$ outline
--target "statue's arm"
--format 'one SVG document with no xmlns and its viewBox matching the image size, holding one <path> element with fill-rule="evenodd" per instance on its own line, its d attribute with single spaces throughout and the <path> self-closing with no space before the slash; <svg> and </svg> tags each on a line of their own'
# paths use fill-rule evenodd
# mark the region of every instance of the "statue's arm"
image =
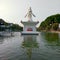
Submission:
<svg viewBox="0 0 60 60">
<path fill-rule="evenodd" d="M 25 16 L 25 17 L 28 16 L 28 12 Z"/>
<path fill-rule="evenodd" d="M 35 17 L 36 17 L 33 13 L 31 14 Z"/>
<path fill-rule="evenodd" d="M 26 13 L 25 18 L 27 15 Z"/>
</svg>

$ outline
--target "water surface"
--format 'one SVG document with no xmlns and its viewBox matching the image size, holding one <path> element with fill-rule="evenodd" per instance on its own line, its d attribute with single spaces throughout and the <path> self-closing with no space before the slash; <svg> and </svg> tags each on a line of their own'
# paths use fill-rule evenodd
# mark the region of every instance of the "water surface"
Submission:
<svg viewBox="0 0 60 60">
<path fill-rule="evenodd" d="M 46 33 L 40 32 L 39 35 L 23 35 L 21 36 L 20 32 L 16 32 L 15 31 L 14 36 L 6 37 L 0 37 L 0 60 L 60 60 L 60 34 L 56 33 Z"/>
</svg>

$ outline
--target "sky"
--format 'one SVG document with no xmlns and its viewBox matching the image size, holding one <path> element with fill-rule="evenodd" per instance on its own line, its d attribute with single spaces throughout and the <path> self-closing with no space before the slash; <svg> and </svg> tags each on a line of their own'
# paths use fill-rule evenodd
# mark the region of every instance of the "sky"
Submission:
<svg viewBox="0 0 60 60">
<path fill-rule="evenodd" d="M 21 20 L 23 21 L 27 21 L 27 19 L 23 16 L 25 16 L 27 12 L 29 7 L 31 7 L 33 12 L 34 13 L 36 17 L 33 17 L 33 21 L 39 21 L 40 23 L 45 20 L 48 16 L 56 14 L 60 14 L 60 0 L 0 0 L 0 18 L 4 19 L 6 22 L 14 23 L 18 24 L 22 26 L 21 22 L 20 24 Z M 38 23 L 38 25 L 39 25 L 39 24 Z"/>
</svg>

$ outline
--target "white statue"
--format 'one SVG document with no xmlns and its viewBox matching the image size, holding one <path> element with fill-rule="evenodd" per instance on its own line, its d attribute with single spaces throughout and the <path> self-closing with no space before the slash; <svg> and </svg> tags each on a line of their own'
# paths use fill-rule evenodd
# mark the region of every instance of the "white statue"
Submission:
<svg viewBox="0 0 60 60">
<path fill-rule="evenodd" d="M 28 10 L 28 13 L 24 16 L 28 18 L 28 21 L 32 21 L 32 16 L 34 16 L 35 18 L 35 16 L 32 12 L 31 6 Z"/>
</svg>

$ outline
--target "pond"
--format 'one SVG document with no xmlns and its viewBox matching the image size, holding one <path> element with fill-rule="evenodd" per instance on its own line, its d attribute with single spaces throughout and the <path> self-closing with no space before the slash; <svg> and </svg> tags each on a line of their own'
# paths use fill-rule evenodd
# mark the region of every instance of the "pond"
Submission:
<svg viewBox="0 0 60 60">
<path fill-rule="evenodd" d="M 6 37 L 0 37 L 0 60 L 60 60 L 60 34 L 56 33 L 49 33 L 45 32 L 47 33 L 41 32 L 40 31 L 39 35 L 21 35 L 21 33 L 20 32 L 16 32 L 15 31 L 14 36 Z"/>
</svg>

